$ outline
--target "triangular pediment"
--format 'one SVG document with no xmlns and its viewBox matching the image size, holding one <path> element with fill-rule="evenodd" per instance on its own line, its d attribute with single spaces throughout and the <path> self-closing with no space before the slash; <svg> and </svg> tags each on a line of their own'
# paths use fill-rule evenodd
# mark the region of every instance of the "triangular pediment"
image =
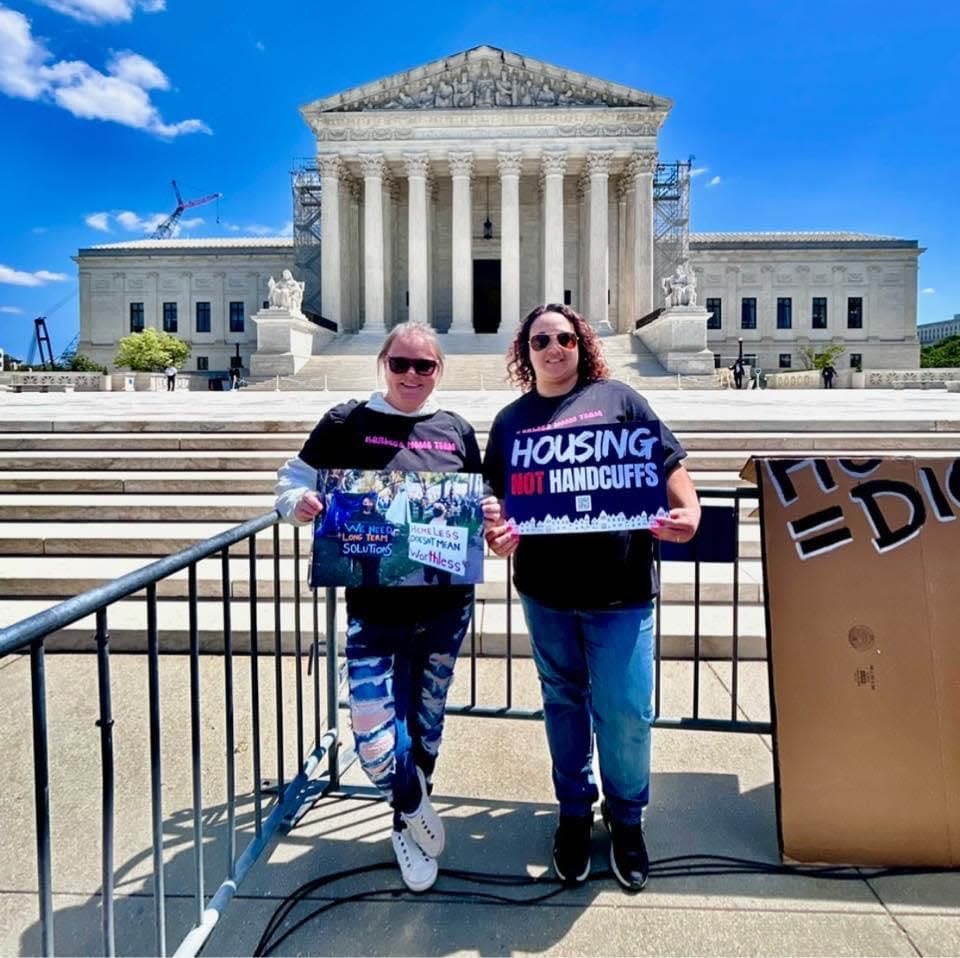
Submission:
<svg viewBox="0 0 960 958">
<path fill-rule="evenodd" d="M 304 114 L 374 111 L 538 108 L 542 109 L 596 107 L 642 109 L 667 112 L 673 104 L 669 99 L 553 65 L 491 46 L 478 47 L 312 102 L 303 108 Z"/>
</svg>

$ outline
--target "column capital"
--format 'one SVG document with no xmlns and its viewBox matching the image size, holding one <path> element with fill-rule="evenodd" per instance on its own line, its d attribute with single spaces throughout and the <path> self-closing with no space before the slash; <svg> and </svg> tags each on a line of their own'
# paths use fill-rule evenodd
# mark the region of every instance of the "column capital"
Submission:
<svg viewBox="0 0 960 958">
<path fill-rule="evenodd" d="M 377 153 L 360 153 L 359 160 L 363 177 L 375 177 L 384 178 L 386 171 L 386 163 L 383 154 Z"/>
<path fill-rule="evenodd" d="M 339 178 L 343 170 L 343 164 L 340 154 L 334 153 L 321 153 L 317 155 L 317 165 L 322 177 Z"/>
<path fill-rule="evenodd" d="M 578 199 L 582 199 L 589 194 L 590 186 L 590 179 L 585 169 L 577 178 L 575 185 Z"/>
<path fill-rule="evenodd" d="M 474 162 L 474 156 L 472 152 L 466 151 L 452 151 L 448 153 L 448 159 L 451 177 L 463 177 L 470 178 L 472 174 Z"/>
<path fill-rule="evenodd" d="M 567 154 L 566 150 L 544 150 L 541 157 L 543 171 L 546 176 L 557 175 L 562 176 L 566 173 Z"/>
<path fill-rule="evenodd" d="M 643 174 L 651 174 L 655 171 L 657 160 L 657 154 L 651 150 L 646 152 L 636 152 L 632 154 L 628 164 L 628 170 L 630 175 L 634 177 Z"/>
<path fill-rule="evenodd" d="M 499 172 L 501 177 L 512 175 L 519 176 L 521 172 L 522 156 L 522 151 L 499 151 L 497 154 L 497 163 Z"/>
<path fill-rule="evenodd" d="M 586 161 L 586 169 L 589 176 L 601 175 L 605 176 L 609 175 L 610 169 L 610 165 L 613 155 L 613 150 L 591 150 L 587 152 Z"/>
<path fill-rule="evenodd" d="M 415 177 L 426 178 L 430 172 L 430 162 L 428 154 L 424 153 L 403 153 L 403 159 L 406 173 L 408 177 Z"/>
</svg>

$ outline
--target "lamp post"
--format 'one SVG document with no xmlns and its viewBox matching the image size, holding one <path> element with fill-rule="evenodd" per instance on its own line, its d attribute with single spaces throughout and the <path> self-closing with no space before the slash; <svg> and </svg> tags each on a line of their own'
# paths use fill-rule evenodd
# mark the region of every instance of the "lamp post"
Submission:
<svg viewBox="0 0 960 958">
<path fill-rule="evenodd" d="M 742 363 L 743 357 L 743 338 L 738 336 L 738 361 Z"/>
</svg>

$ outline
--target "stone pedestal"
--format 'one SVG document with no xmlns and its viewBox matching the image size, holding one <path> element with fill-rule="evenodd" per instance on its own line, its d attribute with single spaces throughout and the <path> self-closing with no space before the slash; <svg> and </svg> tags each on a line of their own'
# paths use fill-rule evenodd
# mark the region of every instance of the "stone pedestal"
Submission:
<svg viewBox="0 0 960 958">
<path fill-rule="evenodd" d="M 656 357 L 663 367 L 669 372 L 690 375 L 712 375 L 715 370 L 713 354 L 707 347 L 707 321 L 709 314 L 705 308 L 695 307 L 672 307 L 665 310 L 653 321 L 637 330 L 635 334 Z"/>
<path fill-rule="evenodd" d="M 313 354 L 316 341 L 324 333 L 333 338 L 332 333 L 283 308 L 262 309 L 252 317 L 257 329 L 257 350 L 250 360 L 250 371 L 253 376 L 291 375 L 299 371 Z"/>
</svg>

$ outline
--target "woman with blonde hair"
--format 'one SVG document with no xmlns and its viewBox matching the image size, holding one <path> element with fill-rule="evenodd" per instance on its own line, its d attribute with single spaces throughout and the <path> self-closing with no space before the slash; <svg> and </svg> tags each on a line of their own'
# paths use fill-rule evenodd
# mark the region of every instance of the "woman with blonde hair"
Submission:
<svg viewBox="0 0 960 958">
<path fill-rule="evenodd" d="M 431 781 L 440 745 L 446 700 L 456 659 L 472 614 L 473 588 L 460 585 L 386 587 L 370 586 L 346 589 L 347 627 L 346 651 L 351 719 L 359 761 L 369 779 L 385 794 L 394 810 L 392 844 L 405 885 L 415 892 L 431 888 L 439 871 L 436 860 L 446 844 L 443 823 L 430 801 Z M 460 415 L 440 409 L 432 396 L 443 369 L 444 355 L 432 328 L 413 322 L 398 325 L 388 334 L 377 357 L 387 388 L 364 401 L 352 400 L 330 409 L 315 427 L 298 456 L 282 466 L 278 473 L 276 506 L 283 517 L 296 524 L 309 523 L 323 512 L 324 502 L 317 494 L 317 470 L 336 468 L 445 472 L 480 472 L 480 454 L 473 429 Z"/>
</svg>

